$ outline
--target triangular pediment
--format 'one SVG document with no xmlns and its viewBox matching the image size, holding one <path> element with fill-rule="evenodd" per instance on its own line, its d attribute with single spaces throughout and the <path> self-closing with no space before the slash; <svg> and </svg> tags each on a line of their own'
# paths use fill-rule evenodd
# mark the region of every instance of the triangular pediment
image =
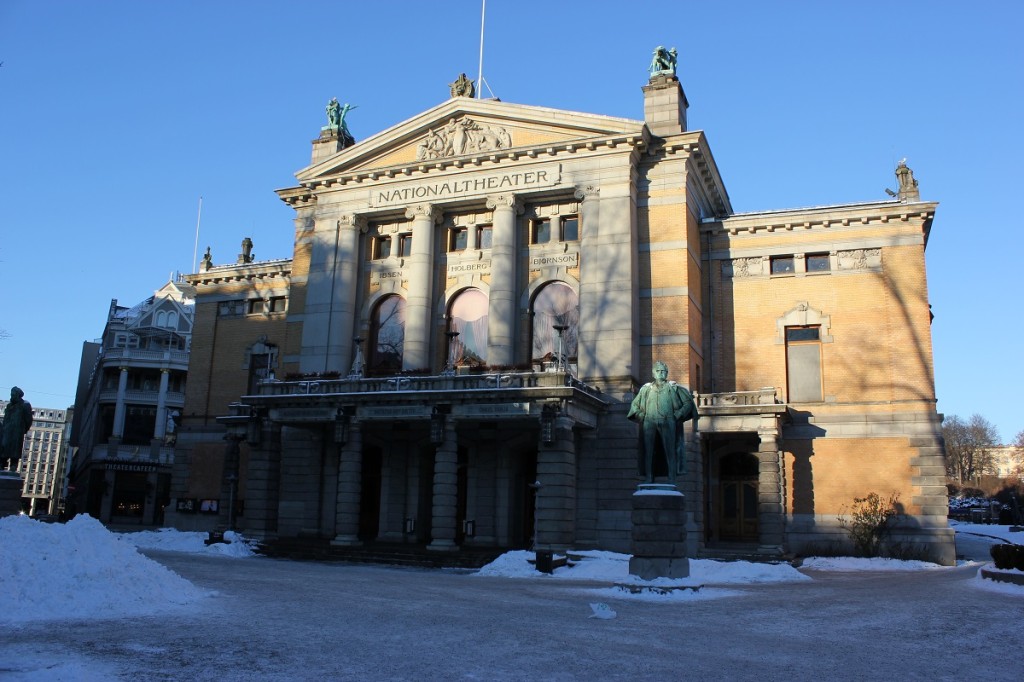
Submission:
<svg viewBox="0 0 1024 682">
<path fill-rule="evenodd" d="M 303 183 L 338 175 L 436 162 L 447 159 L 476 156 L 509 150 L 526 150 L 582 140 L 592 140 L 617 136 L 642 134 L 644 125 L 642 121 L 502 102 L 458 97 L 450 100 L 353 145 L 297 172 L 296 177 Z"/>
</svg>

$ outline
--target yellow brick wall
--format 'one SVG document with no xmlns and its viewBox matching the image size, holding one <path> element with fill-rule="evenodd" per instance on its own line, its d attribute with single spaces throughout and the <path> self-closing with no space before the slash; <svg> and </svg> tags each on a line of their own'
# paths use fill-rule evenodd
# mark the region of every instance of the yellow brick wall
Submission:
<svg viewBox="0 0 1024 682">
<path fill-rule="evenodd" d="M 788 512 L 802 514 L 836 515 L 850 509 L 855 498 L 862 498 L 873 491 L 886 500 L 892 492 L 899 493 L 899 501 L 906 513 L 919 513 L 920 509 L 911 502 L 915 494 L 911 479 L 914 473 L 907 456 L 909 442 L 903 438 L 842 439 L 837 438 L 820 438 L 813 441 L 783 441 L 782 448 L 785 455 L 786 507 Z"/>
</svg>

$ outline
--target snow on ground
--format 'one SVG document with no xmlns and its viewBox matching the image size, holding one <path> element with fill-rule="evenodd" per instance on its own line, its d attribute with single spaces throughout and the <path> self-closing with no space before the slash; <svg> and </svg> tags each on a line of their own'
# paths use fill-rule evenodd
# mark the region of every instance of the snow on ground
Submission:
<svg viewBox="0 0 1024 682">
<path fill-rule="evenodd" d="M 253 557 L 252 547 L 239 535 L 227 533 L 230 544 L 205 545 L 206 534 L 168 529 L 115 534 L 90 517 L 82 514 L 65 524 L 45 524 L 20 515 L 0 519 L 0 625 L 33 620 L 114 617 L 168 612 L 194 603 L 213 593 L 198 588 L 143 554 L 138 549 L 208 554 L 236 558 Z M 596 596 L 668 602 L 718 598 L 745 594 L 728 586 L 808 581 L 812 579 L 788 564 L 769 564 L 690 559 L 690 575 L 687 579 L 643 581 L 629 574 L 629 555 L 602 551 L 572 552 L 572 566 L 558 567 L 551 576 L 538 572 L 530 562 L 535 554 L 527 551 L 508 552 L 475 574 L 481 576 L 579 582 Z M 806 558 L 802 568 L 840 571 L 931 570 L 944 568 L 927 562 L 855 558 Z M 1009 527 L 950 522 L 957 532 L 1024 544 L 1024 533 L 1010 533 Z M 1024 596 L 1024 587 L 996 583 L 978 578 L 978 587 Z M 680 587 L 708 585 L 698 592 Z M 629 590 L 630 586 L 651 588 L 636 593 Z"/>
<path fill-rule="evenodd" d="M 0 518 L 0 624 L 42 619 L 60 619 L 112 617 L 158 613 L 193 603 L 212 593 L 200 589 L 158 563 L 140 554 L 134 546 L 121 540 L 96 520 L 81 514 L 65 524 L 48 524 L 33 520 L 26 516 L 11 516 Z"/>
<path fill-rule="evenodd" d="M 948 525 L 958 533 L 962 533 L 1000 539 L 1010 543 L 1024 545 L 1024 530 L 1012 531 L 1011 528 L 1021 528 L 1018 526 L 995 525 L 960 522 L 954 520 L 950 520 Z"/>
<path fill-rule="evenodd" d="M 121 539 L 141 549 L 210 554 L 240 558 L 254 556 L 254 551 L 250 543 L 236 533 L 229 531 L 223 535 L 227 543 L 213 543 L 207 546 L 205 542 L 210 535 L 200 532 L 183 532 L 168 528 L 152 531 L 145 531 L 119 534 Z"/>
</svg>

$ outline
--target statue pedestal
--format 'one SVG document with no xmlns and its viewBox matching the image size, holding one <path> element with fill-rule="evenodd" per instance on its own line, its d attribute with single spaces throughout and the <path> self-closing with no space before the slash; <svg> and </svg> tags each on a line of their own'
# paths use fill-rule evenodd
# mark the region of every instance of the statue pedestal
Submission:
<svg viewBox="0 0 1024 682">
<path fill-rule="evenodd" d="M 685 498 L 673 484 L 641 484 L 632 497 L 632 554 L 629 567 L 630 574 L 645 580 L 660 578 L 685 578 L 689 576 L 689 562 L 685 555 L 686 527 Z"/>
<path fill-rule="evenodd" d="M 0 471 L 0 517 L 20 514 L 22 510 L 21 500 L 22 494 L 23 484 L 21 476 L 15 472 Z"/>
</svg>

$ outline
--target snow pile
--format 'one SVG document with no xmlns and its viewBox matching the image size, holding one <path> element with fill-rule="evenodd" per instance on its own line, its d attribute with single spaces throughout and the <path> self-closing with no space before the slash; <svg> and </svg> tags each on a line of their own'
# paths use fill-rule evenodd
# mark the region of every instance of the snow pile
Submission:
<svg viewBox="0 0 1024 682">
<path fill-rule="evenodd" d="M 900 560 L 889 558 L 821 557 L 810 557 L 802 561 L 801 567 L 811 569 L 853 572 L 854 571 L 908 571 L 942 569 L 941 565 L 929 562 L 914 560 Z"/>
<path fill-rule="evenodd" d="M 708 584 L 719 585 L 806 581 L 811 579 L 787 564 L 767 564 L 738 561 L 727 562 L 710 560 L 689 559 L 690 574 L 688 578 L 675 580 L 663 578 L 650 581 L 644 581 L 628 573 L 630 555 L 604 551 L 571 552 L 575 565 L 556 568 L 552 575 L 538 572 L 530 562 L 535 556 L 533 552 L 522 550 L 506 553 L 474 574 L 481 576 L 525 578 L 556 578 L 568 580 L 583 580 L 639 584 L 660 587 Z"/>
<path fill-rule="evenodd" d="M 66 524 L 45 524 L 24 516 L 0 517 L 0 624 L 43 619 L 108 618 L 157 613 L 195 602 L 213 593 L 198 588 L 158 563 L 141 555 L 134 546 L 111 533 L 98 521 L 86 515 L 79 515 Z"/>
<path fill-rule="evenodd" d="M 183 532 L 168 528 L 163 528 L 158 530 L 124 533 L 120 535 L 121 539 L 141 549 L 210 554 L 230 557 L 241 558 L 254 556 L 254 550 L 243 537 L 232 531 L 224 532 L 224 538 L 229 543 L 204 543 L 210 535 L 200 532 Z"/>
</svg>

